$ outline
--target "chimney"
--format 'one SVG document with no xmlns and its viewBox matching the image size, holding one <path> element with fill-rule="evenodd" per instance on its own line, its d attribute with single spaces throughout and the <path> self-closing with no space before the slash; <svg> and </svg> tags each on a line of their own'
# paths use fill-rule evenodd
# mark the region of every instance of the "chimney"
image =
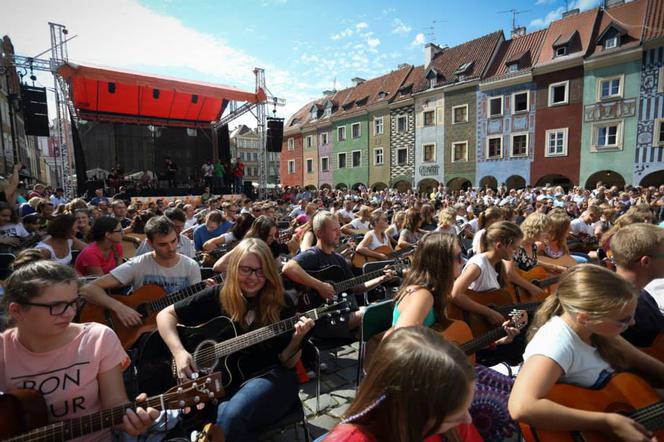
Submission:
<svg viewBox="0 0 664 442">
<path fill-rule="evenodd" d="M 562 17 L 563 18 L 570 16 L 579 14 L 580 10 L 579 8 L 574 8 L 576 9 L 572 9 L 565 12 L 563 12 Z"/>
<path fill-rule="evenodd" d="M 352 82 L 355 87 L 361 84 L 367 80 L 364 79 L 359 77 L 355 77 L 351 79 Z"/>
<path fill-rule="evenodd" d="M 337 91 L 333 89 L 334 90 L 324 90 L 323 93 L 324 96 L 327 97 L 333 96 Z"/>
<path fill-rule="evenodd" d="M 402 63 L 400 64 L 399 64 L 397 68 L 399 69 L 397 70 L 399 70 L 410 67 L 410 64 L 406 63 Z"/>
<path fill-rule="evenodd" d="M 609 9 L 609 8 L 621 5 L 625 3 L 625 0 L 604 0 L 604 9 Z"/>
<path fill-rule="evenodd" d="M 511 36 L 512 40 L 523 36 L 526 34 L 526 27 L 524 26 L 520 26 L 512 29 Z"/>
<path fill-rule="evenodd" d="M 438 46 L 433 43 L 428 43 L 425 45 L 424 52 L 424 69 L 428 68 L 428 67 L 435 56 L 437 54 L 443 51 L 442 50 L 439 46 Z"/>
</svg>

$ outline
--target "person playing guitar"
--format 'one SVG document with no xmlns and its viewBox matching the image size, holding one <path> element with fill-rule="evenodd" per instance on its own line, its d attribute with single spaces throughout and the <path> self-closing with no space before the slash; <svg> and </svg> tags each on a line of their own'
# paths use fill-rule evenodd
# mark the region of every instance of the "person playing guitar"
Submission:
<svg viewBox="0 0 664 442">
<path fill-rule="evenodd" d="M 664 385 L 664 364 L 640 351 L 619 335 L 634 322 L 638 293 L 634 286 L 613 272 L 595 265 L 583 264 L 571 269 L 562 279 L 556 296 L 549 296 L 537 311 L 528 334 L 529 341 L 524 354 L 524 363 L 516 379 L 508 405 L 511 417 L 538 430 L 575 431 L 595 431 L 604 433 L 604 440 L 651 441 L 653 435 L 633 419 L 617 412 L 585 411 L 574 407 L 574 398 L 571 406 L 562 405 L 547 398 L 557 382 L 590 389 L 601 388 L 616 371 L 633 371 L 646 377 L 657 385 Z M 580 390 L 577 399 L 580 403 L 585 395 Z"/>
<path fill-rule="evenodd" d="M 330 299 L 335 295 L 333 286 L 329 283 L 317 279 L 308 274 L 307 271 L 316 271 L 331 266 L 338 266 L 343 273 L 343 280 L 353 278 L 353 273 L 346 259 L 340 254 L 334 251 L 340 240 L 340 227 L 337 217 L 328 211 L 320 211 L 313 217 L 313 229 L 317 238 L 316 246 L 311 248 L 289 260 L 283 267 L 283 274 L 294 282 L 316 291 L 323 298 Z M 391 274 L 386 274 L 353 288 L 354 293 L 362 293 L 375 287 L 392 278 Z M 352 313 L 348 322 L 348 331 L 354 330 L 360 325 L 362 312 L 359 310 Z"/>
<path fill-rule="evenodd" d="M 287 304 L 281 279 L 278 273 L 272 253 L 265 242 L 256 238 L 247 238 L 238 244 L 230 254 L 227 277 L 222 288 L 210 287 L 161 311 L 157 317 L 158 331 L 174 357 L 179 378 L 190 378 L 198 370 L 191 355 L 192 349 L 184 348 L 177 331 L 177 324 L 193 326 L 202 324 L 218 316 L 226 316 L 231 319 L 239 335 L 293 316 L 296 310 Z M 247 365 L 241 368 L 244 375 L 263 373 L 243 383 L 239 382 L 226 391 L 227 395 L 218 408 L 217 423 L 222 429 L 227 442 L 254 440 L 256 431 L 276 422 L 287 413 L 298 399 L 298 378 L 293 368 L 301 353 L 300 346 L 305 335 L 313 326 L 313 320 L 301 317 L 292 334 L 288 333 L 255 346 Z"/>
<path fill-rule="evenodd" d="M 5 287 L 4 306 L 12 322 L 12 327 L 0 334 L 0 391 L 8 393 L 16 389 L 33 389 L 42 394 L 47 406 L 49 421 L 54 422 L 68 419 L 128 403 L 122 375 L 129 359 L 113 331 L 104 325 L 93 323 L 75 324 L 71 322 L 83 300 L 78 294 L 77 276 L 73 268 L 45 260 L 25 265 L 15 270 L 8 280 Z M 142 434 L 160 414 L 154 408 L 127 410 L 119 429 L 133 435 Z M 81 441 L 102 441 L 111 440 L 110 431 L 94 433 Z M 144 401 L 146 396 L 142 393 L 136 401 Z"/>
<path fill-rule="evenodd" d="M 108 274 L 81 288 L 81 292 L 87 301 L 115 312 L 122 323 L 127 327 L 141 325 L 141 314 L 135 310 L 115 300 L 106 294 L 105 290 L 114 289 L 126 286 L 131 286 L 135 290 L 147 284 L 156 284 L 162 287 L 168 293 L 172 293 L 202 281 L 199 268 L 194 260 L 176 252 L 178 241 L 178 236 L 172 222 L 165 216 L 152 217 L 146 224 L 145 231 L 148 241 L 153 251 L 139 256 L 115 268 Z"/>
<path fill-rule="evenodd" d="M 372 229 L 366 233 L 364 237 L 357 247 L 355 253 L 376 260 L 386 260 L 390 258 L 385 254 L 393 251 L 392 246 L 389 238 L 385 231 L 389 225 L 386 213 L 381 209 L 377 209 L 371 212 L 370 219 Z M 384 252 L 375 250 L 382 249 Z"/>
</svg>

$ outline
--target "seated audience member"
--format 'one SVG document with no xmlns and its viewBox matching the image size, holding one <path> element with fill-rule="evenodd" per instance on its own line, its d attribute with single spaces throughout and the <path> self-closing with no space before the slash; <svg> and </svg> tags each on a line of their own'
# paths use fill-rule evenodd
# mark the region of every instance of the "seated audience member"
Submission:
<svg viewBox="0 0 664 442">
<path fill-rule="evenodd" d="M 123 233 L 121 224 L 119 220 L 113 217 L 107 216 L 103 216 L 94 221 L 91 231 L 91 238 L 93 242 L 84 248 L 78 256 L 75 263 L 75 268 L 81 276 L 103 276 L 122 263 L 123 253 L 121 245 Z"/>
<path fill-rule="evenodd" d="M 72 264 L 72 250 L 83 250 L 87 244 L 75 238 L 76 231 L 75 228 L 75 217 L 69 214 L 57 215 L 53 220 L 49 222 L 47 228 L 48 238 L 38 243 L 35 248 L 40 249 L 44 258 L 48 259 L 61 264 Z"/>
</svg>

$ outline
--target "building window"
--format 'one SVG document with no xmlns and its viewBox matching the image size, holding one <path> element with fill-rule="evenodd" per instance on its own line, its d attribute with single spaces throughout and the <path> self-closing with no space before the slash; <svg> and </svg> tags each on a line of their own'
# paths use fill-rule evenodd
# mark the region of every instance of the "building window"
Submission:
<svg viewBox="0 0 664 442">
<path fill-rule="evenodd" d="M 424 144 L 423 147 L 423 161 L 426 162 L 434 162 L 436 159 L 436 148 L 435 144 Z"/>
<path fill-rule="evenodd" d="M 512 107 L 513 105 L 512 113 L 525 112 L 529 110 L 529 91 L 522 91 L 524 92 L 519 92 L 512 94 Z"/>
<path fill-rule="evenodd" d="M 552 129 L 546 131 L 546 150 L 545 155 L 546 157 L 563 156 L 567 156 L 567 150 L 568 128 L 564 128 L 560 129 Z"/>
<path fill-rule="evenodd" d="M 425 111 L 423 115 L 424 117 L 424 126 L 433 126 L 435 123 L 435 111 L 431 110 L 433 111 Z"/>
<path fill-rule="evenodd" d="M 657 146 L 664 146 L 664 118 L 660 118 L 655 121 L 654 130 L 655 130 L 654 139 L 654 145 Z"/>
<path fill-rule="evenodd" d="M 593 125 L 593 145 L 597 150 L 604 149 L 612 149 L 621 148 L 622 144 L 622 121 L 618 122 L 615 121 L 611 122 L 606 122 L 598 123 Z"/>
<path fill-rule="evenodd" d="M 311 135 L 306 137 L 305 147 L 307 148 L 311 148 L 313 145 L 312 141 L 313 139 L 313 135 L 312 137 Z"/>
<path fill-rule="evenodd" d="M 569 100 L 569 80 L 561 82 L 550 84 L 549 89 L 548 105 L 551 106 L 567 104 Z"/>
<path fill-rule="evenodd" d="M 528 155 L 528 134 L 512 134 L 511 153 L 511 157 L 520 157 Z"/>
<path fill-rule="evenodd" d="M 497 137 L 491 137 L 487 138 L 487 151 L 486 155 L 487 159 L 491 159 L 502 158 L 502 135 Z"/>
<path fill-rule="evenodd" d="M 352 154 L 352 167 L 361 167 L 361 151 L 353 151 Z"/>
<path fill-rule="evenodd" d="M 618 35 L 613 37 L 607 38 L 604 43 L 604 49 L 606 50 L 614 48 L 618 46 L 619 44 L 619 39 Z"/>
<path fill-rule="evenodd" d="M 397 132 L 406 132 L 407 130 L 407 116 L 403 115 L 397 117 Z"/>
<path fill-rule="evenodd" d="M 452 107 L 453 119 L 453 124 L 465 123 L 468 122 L 468 105 L 467 104 L 459 106 Z"/>
<path fill-rule="evenodd" d="M 294 174 L 295 172 L 295 160 L 288 160 L 288 174 Z"/>
<path fill-rule="evenodd" d="M 346 153 L 339 153 L 338 156 L 338 167 L 339 169 L 346 168 Z"/>
<path fill-rule="evenodd" d="M 403 165 L 407 164 L 408 150 L 407 148 L 401 148 L 397 150 L 397 164 L 399 165 Z"/>
<path fill-rule="evenodd" d="M 497 97 L 490 97 L 488 101 L 488 116 L 490 117 L 501 116 L 503 112 L 503 96 Z"/>
<path fill-rule="evenodd" d="M 320 168 L 322 172 L 328 172 L 329 170 L 329 157 L 321 157 L 321 163 Z"/>
<path fill-rule="evenodd" d="M 376 117 L 378 118 L 374 118 L 374 135 L 379 135 L 383 134 L 383 117 Z"/>
<path fill-rule="evenodd" d="M 518 71 L 519 67 L 518 62 L 512 62 L 514 63 L 509 63 L 507 66 L 507 72 L 509 73 L 513 73 Z"/>
<path fill-rule="evenodd" d="M 567 55 L 568 53 L 568 49 L 567 45 L 565 45 L 555 48 L 555 56 L 553 57 L 558 57 Z"/>
<path fill-rule="evenodd" d="M 342 142 L 346 140 L 346 128 L 345 126 L 341 126 L 337 128 L 337 134 L 338 142 Z"/>
<path fill-rule="evenodd" d="M 622 76 L 615 76 L 617 77 L 606 78 L 602 78 L 598 79 L 598 94 L 597 101 L 614 98 L 622 96 Z"/>
<path fill-rule="evenodd" d="M 332 116 L 331 115 L 332 108 L 331 106 L 327 106 L 324 110 L 323 118 Z"/>
<path fill-rule="evenodd" d="M 306 159 L 306 172 L 309 174 L 313 173 L 313 159 L 309 158 L 310 159 Z"/>
<path fill-rule="evenodd" d="M 352 137 L 354 139 L 360 138 L 361 134 L 360 125 L 360 123 L 354 123 L 351 125 Z"/>
<path fill-rule="evenodd" d="M 314 108 L 311 111 L 311 120 L 313 121 L 317 120 L 317 118 L 318 110 Z"/>
<path fill-rule="evenodd" d="M 294 140 L 293 138 L 289 138 L 288 141 L 288 150 L 290 151 L 294 150 Z"/>
<path fill-rule="evenodd" d="M 384 163 L 384 155 L 383 148 L 374 148 L 374 165 L 383 165 Z"/>
<path fill-rule="evenodd" d="M 468 144 L 467 140 L 462 142 L 458 142 L 452 143 L 452 162 L 468 161 L 468 150 L 467 148 Z"/>
<path fill-rule="evenodd" d="M 321 132 L 321 144 L 324 145 L 328 144 L 328 134 L 327 132 L 323 132 L 322 134 Z"/>
</svg>

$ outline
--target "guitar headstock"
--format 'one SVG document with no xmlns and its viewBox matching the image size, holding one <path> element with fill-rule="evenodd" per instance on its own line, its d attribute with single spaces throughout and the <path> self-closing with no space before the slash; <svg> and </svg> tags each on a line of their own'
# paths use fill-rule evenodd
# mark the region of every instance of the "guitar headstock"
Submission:
<svg viewBox="0 0 664 442">
<path fill-rule="evenodd" d="M 187 407 L 192 407 L 221 397 L 225 395 L 220 372 L 215 372 L 206 376 L 203 376 L 191 381 L 188 381 L 173 388 L 163 395 L 163 401 L 167 409 L 179 409 Z"/>
<path fill-rule="evenodd" d="M 509 318 L 510 316 L 510 322 L 509 326 L 516 328 L 520 330 L 524 328 L 528 323 L 528 315 L 527 311 L 523 310 L 515 310 L 510 311 Z"/>
</svg>

